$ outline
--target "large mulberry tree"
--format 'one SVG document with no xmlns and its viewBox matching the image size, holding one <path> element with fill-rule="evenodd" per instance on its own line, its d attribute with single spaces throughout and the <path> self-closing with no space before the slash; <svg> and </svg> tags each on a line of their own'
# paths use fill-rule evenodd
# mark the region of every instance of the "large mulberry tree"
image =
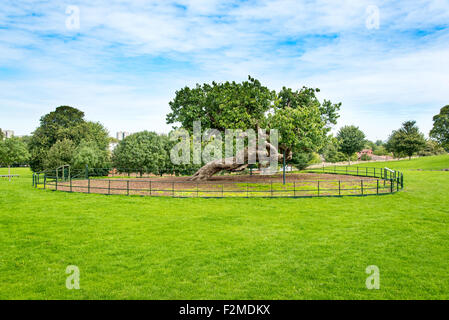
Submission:
<svg viewBox="0 0 449 320">
<path fill-rule="evenodd" d="M 299 90 L 284 88 L 278 93 L 265 87 L 256 79 L 249 77 L 247 81 L 241 83 L 229 82 L 198 85 L 193 88 L 186 87 L 176 92 L 174 99 L 169 103 L 171 111 L 167 116 L 167 124 L 179 124 L 183 128 L 193 134 L 193 122 L 200 120 L 203 128 L 210 128 L 219 130 L 224 133 L 225 129 L 239 129 L 243 130 L 252 129 L 257 132 L 261 129 L 276 129 L 280 132 L 279 149 L 275 150 L 268 140 L 266 144 L 266 154 L 279 153 L 278 160 L 283 159 L 282 154 L 286 154 L 289 159 L 294 152 L 310 152 L 318 150 L 324 142 L 332 124 L 336 123 L 340 104 L 334 104 L 326 100 L 321 103 L 315 95 L 320 90 L 303 87 Z M 196 173 L 192 178 L 200 180 L 206 179 L 223 170 L 231 171 L 244 169 L 248 164 L 240 164 L 234 159 L 218 159 L 205 164 Z M 246 161 L 250 155 L 246 147 L 244 151 Z M 257 159 L 261 156 L 258 150 Z"/>
</svg>

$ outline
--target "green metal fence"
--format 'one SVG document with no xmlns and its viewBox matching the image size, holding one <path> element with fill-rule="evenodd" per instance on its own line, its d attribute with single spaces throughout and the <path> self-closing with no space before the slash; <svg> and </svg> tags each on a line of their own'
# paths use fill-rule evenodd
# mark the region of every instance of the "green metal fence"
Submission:
<svg viewBox="0 0 449 320">
<path fill-rule="evenodd" d="M 320 197 L 343 196 L 360 196 L 390 194 L 402 190 L 404 186 L 404 180 L 401 172 L 384 168 L 352 167 L 353 166 L 341 167 L 335 166 L 309 170 L 305 172 L 334 175 L 338 175 L 338 177 L 329 176 L 303 180 L 304 175 L 289 175 L 284 185 L 281 176 L 268 176 L 262 181 L 188 181 L 183 177 L 167 177 L 143 176 L 137 170 L 135 177 L 118 175 L 116 170 L 94 169 L 71 170 L 70 174 L 64 176 L 64 178 L 52 171 L 33 173 L 33 187 L 38 188 L 59 191 L 70 192 L 93 193 L 111 195 L 117 194 L 126 195 L 184 197 L 220 198 L 229 197 L 262 197 L 266 198 L 283 197 Z"/>
</svg>

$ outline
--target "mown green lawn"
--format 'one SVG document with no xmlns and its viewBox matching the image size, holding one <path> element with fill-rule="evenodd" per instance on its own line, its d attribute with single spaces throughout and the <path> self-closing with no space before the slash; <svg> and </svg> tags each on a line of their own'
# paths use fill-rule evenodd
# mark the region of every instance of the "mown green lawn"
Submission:
<svg viewBox="0 0 449 320">
<path fill-rule="evenodd" d="M 433 172 L 406 170 L 415 168 L 430 169 L 449 168 L 449 155 L 397 162 L 374 164 L 404 170 L 405 190 L 394 195 L 336 198 L 276 199 L 182 199 L 71 194 L 32 189 L 30 176 L 26 169 L 14 169 L 21 177 L 10 182 L 0 177 L 0 299 L 449 299 L 449 172 Z M 366 268 L 371 264 L 380 268 L 380 290 L 369 290 L 365 288 Z M 80 270 L 80 290 L 68 290 L 65 286 L 67 265 L 77 265 Z"/>
</svg>

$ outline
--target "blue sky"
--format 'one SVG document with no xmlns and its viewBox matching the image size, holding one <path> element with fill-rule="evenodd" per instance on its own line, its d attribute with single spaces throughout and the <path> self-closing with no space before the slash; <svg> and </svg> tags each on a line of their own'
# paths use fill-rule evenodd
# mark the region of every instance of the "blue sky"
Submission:
<svg viewBox="0 0 449 320">
<path fill-rule="evenodd" d="M 85 110 L 87 119 L 102 122 L 110 132 L 150 130 L 167 133 L 170 128 L 165 122 L 165 116 L 169 111 L 168 103 L 174 96 L 176 90 L 197 83 L 232 80 L 243 81 L 250 75 L 259 79 L 263 84 L 277 90 L 284 86 L 299 88 L 304 85 L 321 89 L 320 98 L 342 103 L 341 117 L 336 128 L 348 124 L 357 124 L 371 140 L 384 139 L 405 120 L 415 119 L 426 136 L 431 128 L 433 115 L 449 102 L 449 0 L 381 1 L 200 1 L 146 1 L 142 0 L 126 1 L 23 1 L 1 0 L 0 8 L 0 128 L 14 130 L 18 135 L 29 134 L 38 126 L 40 117 L 60 105 L 69 105 Z M 79 8 L 79 28 L 67 27 L 66 22 L 71 14 L 66 13 L 68 5 Z M 379 14 L 379 28 L 372 28 L 373 9 L 377 7 Z"/>
</svg>

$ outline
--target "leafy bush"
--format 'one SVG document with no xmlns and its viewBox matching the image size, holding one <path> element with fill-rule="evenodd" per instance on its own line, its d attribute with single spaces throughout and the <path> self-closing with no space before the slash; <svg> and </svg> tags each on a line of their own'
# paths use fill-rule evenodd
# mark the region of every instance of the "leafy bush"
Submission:
<svg viewBox="0 0 449 320">
<path fill-rule="evenodd" d="M 313 158 L 312 154 L 310 153 L 300 153 L 296 152 L 298 153 L 294 153 L 290 162 L 293 166 L 300 170 L 304 170 L 309 164 L 309 163 Z"/>
<path fill-rule="evenodd" d="M 310 165 L 314 164 L 318 164 L 322 162 L 322 160 L 319 154 L 314 152 L 311 155 L 310 159 L 308 164 Z"/>
</svg>

